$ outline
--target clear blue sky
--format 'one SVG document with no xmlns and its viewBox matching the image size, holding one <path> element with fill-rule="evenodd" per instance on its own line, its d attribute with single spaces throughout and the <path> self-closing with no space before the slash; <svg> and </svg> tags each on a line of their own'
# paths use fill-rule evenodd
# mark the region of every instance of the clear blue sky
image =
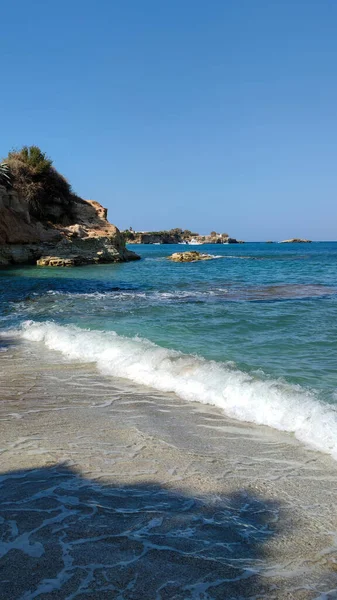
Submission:
<svg viewBox="0 0 337 600">
<path fill-rule="evenodd" d="M 143 0 L 61 0 L 57 2 L 16 0 L 1 5 L 1 91 L 0 96 L 1 118 L 0 156 L 11 148 L 36 143 L 54 159 L 55 166 L 68 177 L 78 195 L 96 199 L 109 208 L 110 220 L 119 226 L 150 230 L 177 227 L 190 228 L 204 233 L 216 229 L 246 240 L 280 239 L 295 236 L 332 240 L 337 237 L 337 0 Z"/>
</svg>

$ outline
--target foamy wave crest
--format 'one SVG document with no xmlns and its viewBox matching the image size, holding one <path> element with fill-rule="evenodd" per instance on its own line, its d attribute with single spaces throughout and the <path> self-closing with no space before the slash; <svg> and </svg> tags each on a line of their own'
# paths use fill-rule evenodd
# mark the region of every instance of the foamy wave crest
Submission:
<svg viewBox="0 0 337 600">
<path fill-rule="evenodd" d="M 314 396 L 299 386 L 289 385 L 283 382 L 260 379 L 225 364 L 163 348 L 141 338 L 126 338 L 111 332 L 85 330 L 72 326 L 61 326 L 51 322 L 37 323 L 29 320 L 23 324 L 19 335 L 25 339 L 44 343 L 48 348 L 59 351 L 69 358 L 87 362 L 93 362 L 103 374 L 130 379 L 135 382 L 166 392 L 174 392 L 183 399 L 214 405 L 221 408 L 229 416 L 243 421 L 247 421 L 294 433 L 298 439 L 322 451 L 329 453 L 337 460 L 337 411 L 330 405 L 323 404 Z"/>
</svg>

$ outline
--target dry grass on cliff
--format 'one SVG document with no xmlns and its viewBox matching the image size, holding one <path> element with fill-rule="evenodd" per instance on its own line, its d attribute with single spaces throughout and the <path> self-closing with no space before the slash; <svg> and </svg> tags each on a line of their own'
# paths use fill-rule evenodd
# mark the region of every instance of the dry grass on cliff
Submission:
<svg viewBox="0 0 337 600">
<path fill-rule="evenodd" d="M 47 157 L 37 146 L 31 146 L 10 152 L 5 160 L 9 168 L 14 188 L 20 196 L 28 201 L 30 209 L 30 213 L 35 217 L 41 219 L 49 219 L 53 220 L 53 205 L 57 204 L 65 215 L 71 216 L 71 204 L 75 196 L 69 183 L 52 165 L 52 160 Z"/>
</svg>

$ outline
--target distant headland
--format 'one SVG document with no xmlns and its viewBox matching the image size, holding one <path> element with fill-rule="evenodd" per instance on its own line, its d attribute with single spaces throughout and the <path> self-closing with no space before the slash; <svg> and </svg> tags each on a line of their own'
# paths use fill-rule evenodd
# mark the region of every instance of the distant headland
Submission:
<svg viewBox="0 0 337 600">
<path fill-rule="evenodd" d="M 168 230 L 156 231 L 136 231 L 131 227 L 121 232 L 127 244 L 187 244 L 192 245 L 215 244 L 243 244 L 246 242 L 235 238 L 226 233 L 218 233 L 214 230 L 208 235 L 203 235 L 187 230 L 176 228 Z M 311 240 L 303 238 L 292 238 L 276 242 L 268 239 L 265 243 L 269 244 L 276 243 L 311 243 Z"/>
<path fill-rule="evenodd" d="M 189 244 L 193 245 L 210 244 L 239 244 L 244 242 L 235 238 L 231 237 L 226 233 L 217 233 L 216 231 L 212 231 L 209 235 L 202 235 L 191 231 L 178 228 L 160 231 L 134 231 L 131 226 L 130 229 L 122 231 L 122 234 L 128 244 Z"/>
</svg>

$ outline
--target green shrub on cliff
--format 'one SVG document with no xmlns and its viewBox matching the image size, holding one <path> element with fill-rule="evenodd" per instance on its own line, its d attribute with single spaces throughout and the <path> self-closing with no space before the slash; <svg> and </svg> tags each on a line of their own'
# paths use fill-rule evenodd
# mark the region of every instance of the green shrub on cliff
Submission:
<svg viewBox="0 0 337 600">
<path fill-rule="evenodd" d="M 20 150 L 15 150 L 10 152 L 6 160 L 12 181 L 13 187 L 21 197 L 28 201 L 30 208 L 30 213 L 37 218 L 53 220 L 53 205 L 57 204 L 65 215 L 71 215 L 71 204 L 74 198 L 73 192 L 69 183 L 52 165 L 52 160 L 36 146 L 24 147 Z"/>
<path fill-rule="evenodd" d="M 46 154 L 41 151 L 39 147 L 33 145 L 29 147 L 25 146 L 19 151 L 13 151 L 9 153 L 9 159 L 15 159 L 19 160 L 23 163 L 33 171 L 35 175 L 39 175 L 48 174 L 49 171 L 52 165 L 52 160 L 48 158 Z"/>
</svg>

